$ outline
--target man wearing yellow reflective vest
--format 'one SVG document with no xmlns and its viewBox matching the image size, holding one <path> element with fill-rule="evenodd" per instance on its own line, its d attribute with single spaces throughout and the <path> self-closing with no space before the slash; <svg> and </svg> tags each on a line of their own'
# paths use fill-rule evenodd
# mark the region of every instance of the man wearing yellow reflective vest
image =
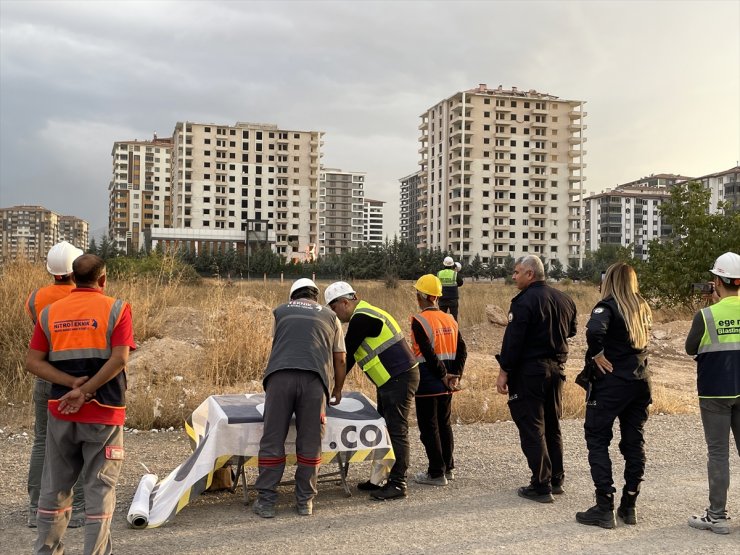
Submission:
<svg viewBox="0 0 740 555">
<path fill-rule="evenodd" d="M 385 420 L 396 459 L 386 484 L 382 487 L 369 481 L 359 484 L 358 489 L 369 491 L 372 497 L 379 500 L 388 500 L 406 497 L 406 478 L 409 462 L 408 417 L 413 398 L 419 383 L 419 372 L 418 365 L 395 319 L 385 311 L 357 298 L 356 293 L 350 284 L 341 281 L 330 284 L 325 291 L 326 304 L 337 314 L 341 322 L 349 324 L 345 338 L 347 358 L 354 357 L 354 360 L 377 387 L 377 410 Z M 348 371 L 352 368 L 348 362 Z"/>
<path fill-rule="evenodd" d="M 458 288 L 463 286 L 463 280 L 459 272 L 458 265 L 461 269 L 460 263 L 455 263 L 451 256 L 446 256 L 443 261 L 445 268 L 437 273 L 437 277 L 440 279 L 442 286 L 442 294 L 438 302 L 439 309 L 443 312 L 450 313 L 457 322 L 458 319 L 458 313 L 459 293 Z"/>
<path fill-rule="evenodd" d="M 420 437 L 428 458 L 428 470 L 417 474 L 414 479 L 417 483 L 435 486 L 446 486 L 454 477 L 454 441 L 451 419 L 452 393 L 459 390 L 458 386 L 467 356 L 466 346 L 459 331 L 457 323 L 451 315 L 443 312 L 435 305 L 442 292 L 442 285 L 436 276 L 428 274 L 418 279 L 415 285 L 417 303 L 421 311 L 411 318 L 412 348 L 420 368 L 420 383 L 416 393 L 416 411 Z"/>
<path fill-rule="evenodd" d="M 729 435 L 732 430 L 738 455 L 740 452 L 740 295 L 740 256 L 732 251 L 718 257 L 712 269 L 715 304 L 699 311 L 695 316 L 685 344 L 686 352 L 697 357 L 697 385 L 701 415 L 708 452 L 709 506 L 703 514 L 690 517 L 688 523 L 691 527 L 723 534 L 730 534 L 726 505 L 730 479 L 729 456 Z"/>
</svg>

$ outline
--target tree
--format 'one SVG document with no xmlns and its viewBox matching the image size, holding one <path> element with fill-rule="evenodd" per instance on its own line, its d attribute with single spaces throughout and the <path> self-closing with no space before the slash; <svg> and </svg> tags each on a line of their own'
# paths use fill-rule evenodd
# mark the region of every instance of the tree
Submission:
<svg viewBox="0 0 740 555">
<path fill-rule="evenodd" d="M 737 251 L 740 234 L 740 212 L 723 203 L 719 203 L 715 214 L 709 214 L 711 194 L 700 182 L 688 182 L 676 186 L 672 189 L 670 199 L 661 205 L 661 214 L 665 223 L 671 226 L 671 231 L 666 238 L 652 240 L 648 246 L 649 261 L 640 264 L 639 270 L 642 293 L 658 304 L 692 306 L 694 299 L 690 283 L 707 281 L 710 276 L 708 271 L 719 254 L 732 250 Z"/>
<path fill-rule="evenodd" d="M 120 254 L 114 243 L 110 241 L 109 237 L 107 235 L 103 235 L 97 254 L 104 260 L 108 260 L 114 258 Z"/>
<path fill-rule="evenodd" d="M 468 267 L 469 271 L 473 278 L 477 281 L 482 274 L 484 273 L 484 269 L 482 261 L 480 255 L 476 254 Z"/>
<path fill-rule="evenodd" d="M 551 279 L 558 281 L 565 277 L 565 272 L 562 264 L 559 259 L 553 259 L 550 264 L 550 268 L 548 274 Z"/>
<path fill-rule="evenodd" d="M 87 251 L 88 254 L 97 254 L 98 252 L 98 248 L 94 237 L 92 237 L 89 242 L 89 245 Z"/>
</svg>

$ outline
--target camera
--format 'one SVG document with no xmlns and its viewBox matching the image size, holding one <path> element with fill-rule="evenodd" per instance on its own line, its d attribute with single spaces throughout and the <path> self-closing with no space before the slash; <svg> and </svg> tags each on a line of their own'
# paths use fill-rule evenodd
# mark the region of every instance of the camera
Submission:
<svg viewBox="0 0 740 555">
<path fill-rule="evenodd" d="M 691 288 L 693 292 L 696 292 L 704 294 L 711 295 L 714 291 L 714 282 L 701 282 L 699 283 L 695 283 L 691 284 Z"/>
</svg>

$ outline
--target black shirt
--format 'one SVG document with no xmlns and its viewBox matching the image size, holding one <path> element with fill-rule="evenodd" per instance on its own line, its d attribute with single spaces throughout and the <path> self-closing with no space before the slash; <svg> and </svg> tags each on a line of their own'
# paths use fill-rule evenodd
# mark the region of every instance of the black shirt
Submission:
<svg viewBox="0 0 740 555">
<path fill-rule="evenodd" d="M 563 292 L 549 286 L 543 281 L 537 281 L 532 283 L 512 299 L 509 315 L 509 321 L 504 335 L 500 355 L 496 357 L 505 372 L 519 371 L 527 375 L 539 375 L 548 373 L 554 365 L 561 365 L 566 362 L 568 351 L 567 338 L 575 336 L 577 332 L 576 307 L 571 298 Z"/>
<path fill-rule="evenodd" d="M 645 349 L 636 349 L 632 347 L 627 326 L 614 298 L 610 296 L 598 302 L 592 311 L 591 316 L 586 327 L 586 336 L 588 347 L 585 359 L 589 360 L 603 351 L 604 356 L 612 365 L 614 375 L 630 380 L 647 378 L 647 355 Z"/>
</svg>

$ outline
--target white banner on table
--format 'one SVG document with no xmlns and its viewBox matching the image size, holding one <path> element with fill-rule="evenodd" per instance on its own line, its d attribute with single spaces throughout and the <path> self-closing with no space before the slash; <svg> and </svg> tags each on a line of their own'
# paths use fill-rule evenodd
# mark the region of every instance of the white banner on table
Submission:
<svg viewBox="0 0 740 555">
<path fill-rule="evenodd" d="M 226 464 L 232 456 L 245 456 L 245 466 L 256 466 L 263 426 L 262 413 L 264 394 L 210 396 L 196 409 L 186 423 L 186 430 L 193 445 L 193 452 L 189 458 L 153 487 L 145 502 L 138 496 L 140 491 L 144 492 L 153 475 L 148 474 L 143 477 L 129 512 L 129 520 L 133 527 L 150 528 L 158 527 L 173 519 L 178 512 L 210 486 L 214 471 Z M 343 462 L 375 461 L 389 470 L 395 459 L 384 420 L 378 413 L 371 401 L 361 393 L 347 392 L 338 406 L 327 406 L 325 431 L 322 442 L 322 464 L 333 462 L 340 455 Z M 292 422 L 286 441 L 285 448 L 288 464 L 295 464 L 295 426 Z M 130 513 L 135 513 L 136 526 Z M 144 510 L 148 505 L 148 515 Z"/>
</svg>

